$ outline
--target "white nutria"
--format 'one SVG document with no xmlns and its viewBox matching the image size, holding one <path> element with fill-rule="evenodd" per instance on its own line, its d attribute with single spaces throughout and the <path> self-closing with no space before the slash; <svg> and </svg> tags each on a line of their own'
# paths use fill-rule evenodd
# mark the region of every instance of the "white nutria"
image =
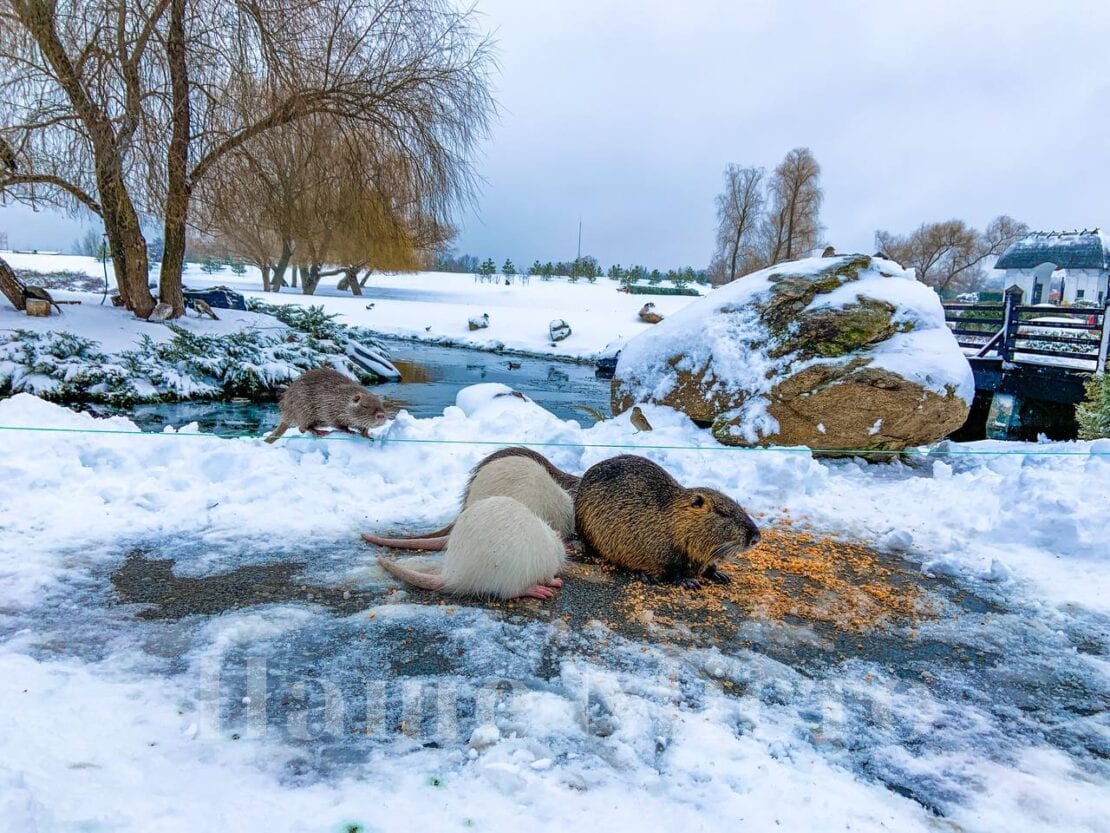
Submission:
<svg viewBox="0 0 1110 833">
<path fill-rule="evenodd" d="M 385 558 L 377 559 L 382 568 L 404 582 L 424 589 L 464 596 L 495 597 L 503 600 L 527 596 L 549 600 L 563 583 L 556 577 L 563 567 L 565 553 L 562 541 L 552 528 L 520 502 L 510 497 L 495 496 L 475 501 L 460 513 L 450 534 L 445 549 L 443 567 L 439 575 L 412 570 Z"/>
<path fill-rule="evenodd" d="M 566 541 L 574 534 L 574 506 L 570 495 L 556 482 L 543 465 L 526 456 L 509 456 L 492 460 L 477 469 L 467 489 L 463 506 L 464 511 L 478 501 L 497 496 L 512 497 L 547 525 Z M 372 544 L 397 548 L 435 550 L 443 548 L 449 542 L 449 534 L 435 534 L 420 538 L 387 538 L 365 533 L 362 538 Z M 452 532 L 450 525 L 438 533 Z"/>
</svg>

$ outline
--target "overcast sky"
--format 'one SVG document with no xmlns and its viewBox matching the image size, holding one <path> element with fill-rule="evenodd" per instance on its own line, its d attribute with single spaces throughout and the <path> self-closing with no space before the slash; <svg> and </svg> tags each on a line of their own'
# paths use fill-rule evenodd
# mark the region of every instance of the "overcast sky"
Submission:
<svg viewBox="0 0 1110 833">
<path fill-rule="evenodd" d="M 574 257 L 579 215 L 583 223 L 583 251 L 610 262 L 665 267 L 707 264 L 714 236 L 714 200 L 727 162 L 773 167 L 792 146 L 809 146 L 823 168 L 827 238 L 841 250 L 871 250 L 875 228 L 905 231 L 924 221 L 961 217 L 980 227 L 996 214 L 1008 213 L 1037 228 L 1110 227 L 1110 4 L 1107 0 L 870 2 L 690 1 L 685 3 L 605 0 L 477 0 L 499 44 L 501 69 L 495 83 L 500 116 L 477 164 L 485 183 L 474 210 L 460 217 L 459 251 L 526 263 Z M 66 248 L 81 229 L 78 221 L 3 207 L 0 222 L 14 246 Z"/>
</svg>

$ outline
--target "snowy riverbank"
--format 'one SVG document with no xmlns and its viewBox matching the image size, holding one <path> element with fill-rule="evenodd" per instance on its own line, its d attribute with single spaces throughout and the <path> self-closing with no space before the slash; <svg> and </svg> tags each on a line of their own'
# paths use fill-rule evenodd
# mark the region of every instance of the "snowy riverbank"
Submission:
<svg viewBox="0 0 1110 833">
<path fill-rule="evenodd" d="M 535 276 L 525 285 L 518 276 L 512 285 L 475 282 L 473 275 L 432 272 L 372 275 L 360 297 L 336 290 L 337 277 L 321 283 L 315 295 L 305 296 L 297 289 L 286 288 L 280 293 L 262 293 L 260 272 L 251 266 L 240 276 L 227 269 L 208 275 L 196 264 L 186 264 L 185 284 L 193 289 L 222 284 L 270 304 L 322 305 L 327 312 L 337 314 L 339 323 L 367 328 L 380 334 L 448 345 L 578 360 L 593 360 L 613 341 L 628 339 L 651 327 L 636 316 L 641 307 L 650 300 L 665 317 L 696 299 L 691 297 L 631 295 L 617 291 L 618 283 L 603 277 L 593 284 L 583 279 L 573 284 L 563 277 L 546 282 Z M 42 271 L 67 270 L 96 277 L 102 275 L 102 264 L 90 257 L 3 253 L 13 268 Z M 569 322 L 573 335 L 553 345 L 548 336 L 548 324 L 557 318 Z M 487 329 L 469 331 L 468 319 L 487 313 L 491 321 Z"/>
<path fill-rule="evenodd" d="M 803 452 L 725 449 L 674 411 L 645 407 L 655 432 L 637 435 L 624 416 L 587 429 L 489 387 L 476 387 L 436 419 L 397 417 L 380 441 L 290 439 L 272 448 L 256 440 L 221 440 L 190 432 L 135 435 L 0 430 L 0 698 L 0 829 L 215 830 L 250 819 L 250 829 L 343 830 L 471 827 L 484 830 L 561 829 L 583 821 L 613 829 L 859 830 L 1014 829 L 1098 831 L 1109 811 L 1105 701 L 1110 692 L 1107 558 L 1110 443 L 945 445 L 911 463 L 816 462 Z M 678 647 L 667 637 L 632 639 L 598 621 L 573 624 L 539 604 L 510 611 L 470 604 L 432 605 L 392 588 L 357 535 L 364 529 L 423 528 L 450 518 L 469 467 L 492 447 L 474 442 L 539 442 L 556 464 L 575 472 L 633 445 L 687 482 L 720 487 L 773 527 L 787 518 L 899 553 L 913 573 L 938 575 L 953 588 L 920 623 L 837 641 L 806 624 L 751 618 L 741 639 Z M 96 420 L 23 395 L 0 402 L 0 425 L 129 432 L 126 419 Z M 271 577 L 209 586 L 231 570 L 260 570 L 274 562 L 295 562 L 289 597 Z M 180 585 L 118 579 L 125 569 L 158 570 L 158 558 L 173 558 Z M 129 585 L 195 612 L 166 617 L 160 605 L 119 603 Z M 280 589 L 238 610 L 219 605 L 256 584 Z M 595 591 L 580 578 L 563 589 L 564 601 Z M 187 606 L 207 599 L 215 605 L 207 615 Z"/>
<path fill-rule="evenodd" d="M 56 288 L 50 290 L 56 301 L 74 301 L 48 317 L 31 317 L 0 302 L 0 394 L 25 392 L 62 402 L 100 402 L 118 404 L 240 397 L 274 397 L 280 389 L 308 369 L 329 363 L 366 382 L 396 374 L 370 333 L 325 321 L 322 316 L 287 318 L 295 327 L 276 318 L 286 309 L 299 312 L 304 308 L 265 307 L 272 315 L 261 312 L 218 309 L 218 321 L 189 312 L 183 317 L 167 323 L 139 320 L 125 310 L 104 302 L 100 294 Z M 15 263 L 79 274 L 86 274 L 93 259 L 64 256 L 14 256 Z M 361 359 L 357 366 L 350 356 L 356 350 Z"/>
</svg>

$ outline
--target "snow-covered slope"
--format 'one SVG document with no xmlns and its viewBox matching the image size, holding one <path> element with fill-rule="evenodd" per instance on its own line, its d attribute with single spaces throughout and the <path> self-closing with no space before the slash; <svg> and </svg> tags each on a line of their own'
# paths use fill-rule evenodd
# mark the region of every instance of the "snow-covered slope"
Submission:
<svg viewBox="0 0 1110 833">
<path fill-rule="evenodd" d="M 382 334 L 487 349 L 501 349 L 541 355 L 583 359 L 594 359 L 610 342 L 634 336 L 651 327 L 636 316 L 646 298 L 617 291 L 617 282 L 601 277 L 593 285 L 584 279 L 572 284 L 564 277 L 545 282 L 533 276 L 526 286 L 518 276 L 510 287 L 500 283 L 477 283 L 470 274 L 428 272 L 372 275 L 360 297 L 336 290 L 336 278 L 322 283 L 314 296 L 304 296 L 299 289 L 286 288 L 279 294 L 261 292 L 261 276 L 254 266 L 238 277 L 229 268 L 211 275 L 203 272 L 197 264 L 187 264 L 184 280 L 191 289 L 223 284 L 266 302 L 323 306 L 330 313 L 338 313 L 340 323 L 362 326 Z M 103 268 L 96 259 L 76 256 L 3 253 L 13 267 L 44 271 L 63 269 L 98 276 Z M 695 299 L 688 296 L 652 296 L 658 311 L 666 317 Z M 548 325 L 554 319 L 566 319 L 574 332 L 568 339 L 553 345 L 549 338 Z M 467 321 L 485 313 L 490 317 L 489 328 L 470 332 Z"/>
</svg>

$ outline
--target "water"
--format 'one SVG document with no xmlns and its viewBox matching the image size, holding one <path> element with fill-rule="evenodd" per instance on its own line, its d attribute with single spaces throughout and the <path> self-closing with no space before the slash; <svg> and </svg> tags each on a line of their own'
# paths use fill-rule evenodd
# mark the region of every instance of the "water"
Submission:
<svg viewBox="0 0 1110 833">
<path fill-rule="evenodd" d="M 453 405 L 458 389 L 478 383 L 500 382 L 522 392 L 559 417 L 590 422 L 590 417 L 576 406 L 585 405 L 609 415 L 609 382 L 595 378 L 593 366 L 546 359 L 507 356 L 398 340 L 384 340 L 393 362 L 402 373 L 403 381 L 374 385 L 373 390 L 384 398 L 390 410 L 403 408 L 417 418 L 438 417 L 446 406 Z M 144 430 L 160 431 L 167 426 L 178 427 L 196 421 L 202 431 L 235 434 L 260 434 L 271 429 L 278 422 L 276 402 L 259 402 L 236 400 L 191 402 L 137 405 L 120 411 L 104 406 L 88 406 L 94 413 L 124 413 Z"/>
</svg>

